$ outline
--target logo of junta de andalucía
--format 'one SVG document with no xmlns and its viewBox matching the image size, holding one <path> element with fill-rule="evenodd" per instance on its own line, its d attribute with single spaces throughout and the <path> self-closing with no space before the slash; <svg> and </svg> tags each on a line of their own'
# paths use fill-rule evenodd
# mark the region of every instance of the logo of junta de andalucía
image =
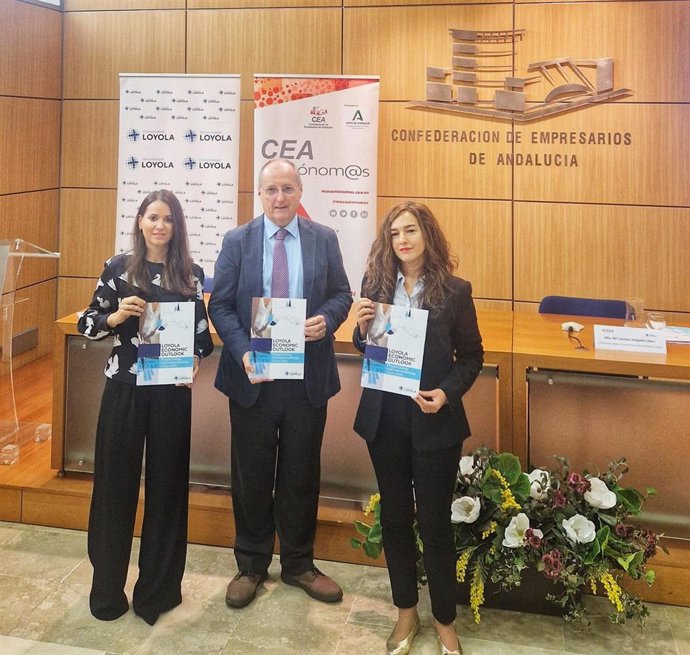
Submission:
<svg viewBox="0 0 690 655">
<path fill-rule="evenodd" d="M 410 106 L 524 123 L 618 99 L 631 95 L 631 89 L 613 87 L 614 60 L 609 57 L 578 59 L 566 56 L 529 63 L 525 74 L 516 76 L 514 69 L 515 44 L 525 38 L 525 30 L 492 30 L 478 31 L 459 29 L 449 29 L 452 45 L 452 55 L 449 67 L 427 66 L 426 100 L 410 101 Z"/>
<path fill-rule="evenodd" d="M 356 110 L 352 118 L 352 121 L 364 121 L 364 119 L 361 110 L 357 109 L 359 110 Z"/>
<path fill-rule="evenodd" d="M 127 160 L 126 164 L 129 169 L 133 170 L 137 168 L 139 164 L 139 160 L 137 159 L 133 156 L 132 156 L 127 159 Z"/>
<path fill-rule="evenodd" d="M 137 129 L 132 128 L 127 134 L 129 140 L 133 142 L 137 142 L 140 138 L 140 133 Z"/>
<path fill-rule="evenodd" d="M 184 137 L 186 141 L 191 142 L 195 142 L 198 136 L 196 132 L 190 129 L 185 132 Z"/>
</svg>

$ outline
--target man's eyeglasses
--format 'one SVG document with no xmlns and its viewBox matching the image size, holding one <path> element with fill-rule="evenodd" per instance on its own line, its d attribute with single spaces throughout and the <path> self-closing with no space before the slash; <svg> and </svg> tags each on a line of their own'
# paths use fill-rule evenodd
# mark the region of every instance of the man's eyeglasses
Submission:
<svg viewBox="0 0 690 655">
<path fill-rule="evenodd" d="M 282 188 L 271 186 L 270 187 L 262 188 L 264 194 L 269 197 L 274 197 L 282 192 L 283 196 L 292 196 L 297 192 L 297 188 L 293 186 L 283 186 Z"/>
</svg>

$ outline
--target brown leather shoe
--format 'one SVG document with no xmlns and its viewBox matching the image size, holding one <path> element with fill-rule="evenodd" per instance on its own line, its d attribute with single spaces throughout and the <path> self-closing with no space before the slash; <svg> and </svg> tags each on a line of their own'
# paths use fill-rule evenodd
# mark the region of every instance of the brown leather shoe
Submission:
<svg viewBox="0 0 690 655">
<path fill-rule="evenodd" d="M 291 575 L 281 571 L 281 579 L 286 584 L 302 588 L 308 595 L 317 600 L 324 602 L 336 602 L 341 600 L 343 596 L 342 590 L 338 584 L 315 567 L 300 575 Z"/>
<path fill-rule="evenodd" d="M 229 607 L 236 608 L 241 608 L 246 606 L 253 601 L 257 593 L 259 585 L 263 583 L 267 578 L 267 574 L 252 573 L 247 571 L 240 571 L 232 580 L 228 585 L 226 593 L 226 603 Z"/>
</svg>

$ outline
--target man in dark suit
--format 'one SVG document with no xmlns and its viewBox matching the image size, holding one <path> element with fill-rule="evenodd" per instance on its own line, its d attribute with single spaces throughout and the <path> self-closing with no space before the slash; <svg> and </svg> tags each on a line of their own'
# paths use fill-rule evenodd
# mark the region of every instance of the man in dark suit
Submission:
<svg viewBox="0 0 690 655">
<path fill-rule="evenodd" d="M 320 480 L 320 455 L 328 399 L 340 390 L 333 345 L 334 333 L 346 317 L 353 300 L 334 231 L 297 215 L 303 187 L 294 163 L 277 158 L 265 164 L 259 173 L 258 190 L 264 214 L 226 234 L 215 269 L 214 288 L 209 305 L 209 314 L 224 345 L 215 386 L 229 397 L 231 428 L 231 484 L 236 531 L 235 554 L 239 571 L 227 587 L 226 602 L 231 607 L 242 607 L 252 602 L 260 585 L 267 578 L 276 533 L 280 542 L 281 578 L 285 583 L 303 588 L 310 596 L 327 603 L 342 599 L 342 589 L 313 565 L 313 551 Z M 260 380 L 248 378 L 254 371 L 249 359 L 252 297 L 281 296 L 306 298 L 304 380 Z M 283 248 L 288 275 L 283 276 L 283 266 L 274 277 L 274 250 Z M 277 293 L 275 285 L 286 276 L 286 288 Z"/>
</svg>

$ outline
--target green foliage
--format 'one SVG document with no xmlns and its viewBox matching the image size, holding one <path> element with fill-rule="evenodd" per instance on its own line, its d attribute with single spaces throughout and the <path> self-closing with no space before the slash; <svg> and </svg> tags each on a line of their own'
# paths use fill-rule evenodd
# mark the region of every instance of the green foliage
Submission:
<svg viewBox="0 0 690 655">
<path fill-rule="evenodd" d="M 586 611 L 579 598 L 583 589 L 594 589 L 608 596 L 616 610 L 610 617 L 616 624 L 632 618 L 642 626 L 649 613 L 640 599 L 623 589 L 618 581 L 624 577 L 643 579 L 651 585 L 656 577 L 646 564 L 661 546 L 660 536 L 629 523 L 627 519 L 640 513 L 646 500 L 657 492 L 649 486 L 642 495 L 637 489 L 621 487 L 620 482 L 629 469 L 624 458 L 611 462 L 603 473 L 573 472 L 566 457 L 556 457 L 553 468 L 533 472 L 532 479 L 522 470 L 519 459 L 511 453 L 497 453 L 487 448 L 480 448 L 470 456 L 463 457 L 459 467 L 452 511 L 455 544 L 458 557 L 458 577 L 470 582 L 472 609 L 478 622 L 484 582 L 490 580 L 508 590 L 523 583 L 523 572 L 530 568 L 555 583 L 547 598 L 564 609 L 566 620 L 582 619 Z M 370 500 L 368 513 L 373 515 L 372 524 L 355 521 L 355 528 L 360 538 L 351 539 L 352 548 L 363 548 L 368 557 L 377 558 L 382 552 L 379 494 Z M 418 582 L 425 585 L 423 546 L 415 524 Z"/>
</svg>

